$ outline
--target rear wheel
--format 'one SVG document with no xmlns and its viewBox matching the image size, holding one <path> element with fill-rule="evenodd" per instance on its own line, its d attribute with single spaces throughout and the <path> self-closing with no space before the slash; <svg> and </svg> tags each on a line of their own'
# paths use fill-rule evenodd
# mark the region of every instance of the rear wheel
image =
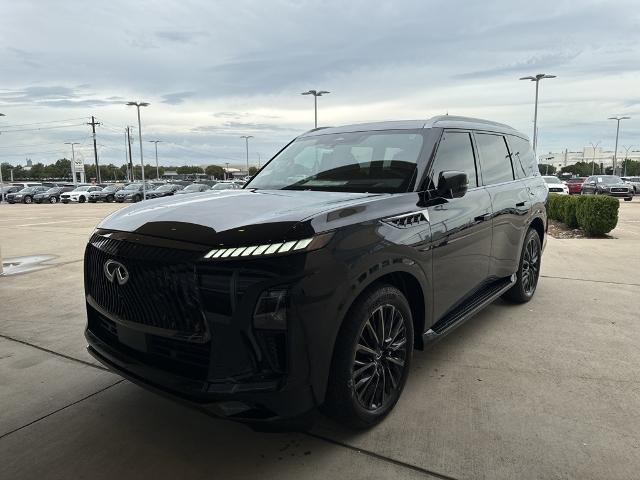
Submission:
<svg viewBox="0 0 640 480">
<path fill-rule="evenodd" d="M 399 398 L 407 379 L 413 348 L 413 322 L 409 305 L 403 294 L 397 288 L 387 285 L 377 285 L 364 292 L 351 308 L 341 328 L 335 347 L 324 410 L 331 416 L 355 428 L 367 428 L 379 423 L 392 410 Z"/>
<path fill-rule="evenodd" d="M 539 235 L 534 229 L 530 228 L 525 237 L 520 258 L 519 268 L 517 272 L 517 280 L 513 287 L 504 294 L 502 298 L 518 303 L 524 303 L 529 301 L 533 296 L 536 289 L 540 271 L 541 259 L 541 243 Z"/>
</svg>

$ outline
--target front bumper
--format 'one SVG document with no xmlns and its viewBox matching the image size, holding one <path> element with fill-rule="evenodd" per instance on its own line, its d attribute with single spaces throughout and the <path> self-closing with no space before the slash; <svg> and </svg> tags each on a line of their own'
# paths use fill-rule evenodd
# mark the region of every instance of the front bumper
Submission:
<svg viewBox="0 0 640 480">
<path fill-rule="evenodd" d="M 338 292 L 346 291 L 346 286 L 336 284 L 331 255 L 322 250 L 279 258 L 200 262 L 203 252 L 163 251 L 156 247 L 122 245 L 112 237 L 106 240 L 98 235 L 92 238 L 85 254 L 85 284 L 88 322 L 85 332 L 91 354 L 113 371 L 149 389 L 207 410 L 216 415 L 240 421 L 273 421 L 300 417 L 322 403 L 332 354 L 332 347 L 340 322 Z M 253 316 L 255 305 L 263 291 L 284 286 L 290 295 L 286 328 L 282 330 L 265 330 L 255 326 Z M 106 282 L 103 267 L 108 258 L 126 264 L 130 280 L 122 287 Z M 188 336 L 166 330 L 168 324 L 188 326 L 174 330 L 196 332 Z M 205 325 L 189 330 L 190 325 Z"/>
</svg>

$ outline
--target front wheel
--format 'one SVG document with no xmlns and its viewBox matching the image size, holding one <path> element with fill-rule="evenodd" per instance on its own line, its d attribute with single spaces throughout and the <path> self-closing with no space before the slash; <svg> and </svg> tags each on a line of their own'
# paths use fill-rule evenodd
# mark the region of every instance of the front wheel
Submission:
<svg viewBox="0 0 640 480">
<path fill-rule="evenodd" d="M 331 416 L 355 428 L 368 428 L 382 421 L 395 405 L 399 398 L 407 378 L 413 350 L 413 321 L 410 308 L 406 298 L 397 288 L 387 285 L 377 285 L 364 292 L 351 308 L 342 326 L 335 345 L 324 410 Z"/>
<path fill-rule="evenodd" d="M 25 204 L 31 204 L 32 202 L 32 197 L 28 196 L 25 196 L 24 200 L 23 200 Z"/>
<path fill-rule="evenodd" d="M 78 200 L 79 203 L 84 203 L 86 200 L 84 196 L 80 196 Z"/>
<path fill-rule="evenodd" d="M 507 300 L 518 303 L 524 303 L 529 301 L 533 296 L 536 289 L 540 271 L 541 259 L 541 243 L 539 235 L 534 229 L 530 228 L 526 234 L 521 253 L 519 267 L 517 273 L 517 282 L 502 296 Z"/>
<path fill-rule="evenodd" d="M 624 201 L 632 201 L 632 198 L 630 197 L 626 197 L 625 196 Z"/>
<path fill-rule="evenodd" d="M 49 200 L 50 203 L 53 204 L 57 203 L 57 198 L 55 196 L 51 196 Z"/>
<path fill-rule="evenodd" d="M 112 195 L 108 195 L 105 200 L 105 202 L 110 203 L 114 201 L 114 196 Z"/>
</svg>

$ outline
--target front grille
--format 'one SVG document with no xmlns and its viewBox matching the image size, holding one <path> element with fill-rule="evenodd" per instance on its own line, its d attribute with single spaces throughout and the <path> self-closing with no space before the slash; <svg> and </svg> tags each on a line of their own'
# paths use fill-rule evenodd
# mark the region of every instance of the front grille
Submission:
<svg viewBox="0 0 640 480">
<path fill-rule="evenodd" d="M 88 330 L 102 341 L 113 348 L 149 366 L 154 367 L 188 378 L 203 380 L 207 379 L 211 352 L 210 342 L 202 344 L 171 339 L 149 334 L 145 335 L 146 343 L 146 351 L 141 351 L 121 343 L 118 337 L 118 329 L 127 328 L 118 325 L 114 322 L 104 317 L 95 311 L 90 311 L 88 321 Z"/>
<path fill-rule="evenodd" d="M 85 251 L 85 276 L 87 293 L 99 308 L 112 317 L 126 321 L 167 330 L 166 335 L 202 342 L 208 337 L 201 306 L 194 261 L 199 256 L 198 252 L 165 248 L 130 242 L 126 240 L 115 240 L 96 234 L 91 239 Z M 104 270 L 104 265 L 109 260 L 114 260 L 124 265 L 129 274 L 128 281 L 120 286 L 117 281 L 109 281 Z"/>
<path fill-rule="evenodd" d="M 563 190 L 562 188 L 558 188 L 553 187 L 549 188 L 549 191 L 552 192 L 562 192 Z"/>
<path fill-rule="evenodd" d="M 628 188 L 622 187 L 612 187 L 610 191 L 613 193 L 628 193 Z"/>
</svg>

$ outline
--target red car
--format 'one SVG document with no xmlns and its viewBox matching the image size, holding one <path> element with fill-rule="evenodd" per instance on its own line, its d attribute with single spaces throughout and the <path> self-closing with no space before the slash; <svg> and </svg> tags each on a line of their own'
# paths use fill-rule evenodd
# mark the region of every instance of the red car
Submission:
<svg viewBox="0 0 640 480">
<path fill-rule="evenodd" d="M 581 194 L 581 192 L 582 186 L 586 178 L 582 177 L 575 177 L 577 178 L 573 178 L 566 180 L 566 184 L 569 190 L 569 194 Z"/>
</svg>

